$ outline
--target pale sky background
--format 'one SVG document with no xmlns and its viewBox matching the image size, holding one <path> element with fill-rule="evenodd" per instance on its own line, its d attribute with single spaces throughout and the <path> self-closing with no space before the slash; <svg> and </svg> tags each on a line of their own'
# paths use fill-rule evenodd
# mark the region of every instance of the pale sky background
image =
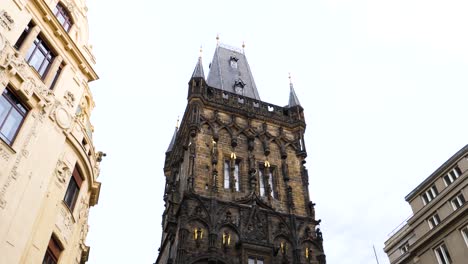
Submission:
<svg viewBox="0 0 468 264">
<path fill-rule="evenodd" d="M 220 34 L 221 42 L 238 47 L 245 41 L 245 51 L 262 100 L 279 105 L 286 105 L 289 91 L 288 72 L 292 74 L 296 92 L 305 111 L 307 125 L 306 138 L 311 199 L 316 203 L 316 216 L 321 219 L 327 264 L 376 264 L 372 248 L 374 243 L 381 264 L 389 263 L 382 249 L 389 233 L 412 213 L 404 197 L 452 155 L 467 143 L 468 131 L 468 1 L 393 0 L 267 1 L 166 1 L 134 0 L 130 1 L 88 1 L 90 37 L 98 63 L 95 67 L 101 79 L 91 84 L 96 104 L 92 119 L 95 129 L 95 146 L 108 154 L 101 164 L 101 192 L 99 204 L 91 209 L 87 244 L 91 246 L 89 264 L 116 263 L 154 263 L 160 244 L 164 178 L 163 174 L 164 154 L 171 138 L 178 115 L 182 116 L 186 105 L 187 85 L 197 60 L 199 47 L 203 45 L 203 60 L 206 74 L 216 46 L 216 33 Z"/>
</svg>

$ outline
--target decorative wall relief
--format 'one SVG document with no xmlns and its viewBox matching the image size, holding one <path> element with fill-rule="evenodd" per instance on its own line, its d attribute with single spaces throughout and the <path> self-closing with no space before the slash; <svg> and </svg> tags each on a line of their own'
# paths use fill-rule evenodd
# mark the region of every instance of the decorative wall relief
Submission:
<svg viewBox="0 0 468 264">
<path fill-rule="evenodd" d="M 69 178 L 72 173 L 68 164 L 61 160 L 58 160 L 55 172 L 57 179 L 60 182 L 58 183 L 64 184 L 68 178 Z"/>
<path fill-rule="evenodd" d="M 74 223 L 73 218 L 72 220 L 71 212 L 62 204 L 60 204 L 61 208 L 60 210 L 60 214 L 57 215 L 56 227 L 60 230 L 62 235 L 65 242 L 69 242 L 68 241 L 72 232 L 72 227 Z"/>
<path fill-rule="evenodd" d="M 4 10 L 1 10 L 0 13 L 0 24 L 1 26 L 9 31 L 14 28 L 14 21 L 10 15 Z"/>
<path fill-rule="evenodd" d="M 8 152 L 10 151 L 8 151 L 1 146 L 1 143 L 0 146 L 0 158 L 7 162 L 9 161 L 10 157 L 11 154 Z"/>
<path fill-rule="evenodd" d="M 66 91 L 64 97 L 68 106 L 71 107 L 73 107 L 75 101 L 75 97 L 73 93 L 69 91 Z"/>
</svg>

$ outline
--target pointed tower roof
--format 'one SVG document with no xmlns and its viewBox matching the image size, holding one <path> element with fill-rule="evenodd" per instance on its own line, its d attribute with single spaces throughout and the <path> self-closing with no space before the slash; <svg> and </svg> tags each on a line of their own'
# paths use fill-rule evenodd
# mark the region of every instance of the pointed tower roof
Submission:
<svg viewBox="0 0 468 264">
<path fill-rule="evenodd" d="M 192 78 L 201 78 L 205 79 L 205 77 L 202 62 L 202 57 L 201 52 L 202 54 L 202 50 L 200 47 L 200 55 L 198 59 L 198 61 L 195 67 L 193 74 L 192 73 Z"/>
<path fill-rule="evenodd" d="M 177 120 L 177 122 L 174 133 L 167 150 L 166 149 L 166 153 L 172 151 L 174 145 L 176 140 L 178 130 L 178 126 L 179 120 Z"/>
<path fill-rule="evenodd" d="M 289 76 L 290 84 L 290 91 L 288 107 L 298 106 L 302 106 L 301 105 L 298 98 L 296 94 L 291 80 L 291 76 Z"/>
<path fill-rule="evenodd" d="M 248 63 L 245 55 L 242 50 L 222 44 L 219 44 L 216 48 L 207 78 L 207 84 L 212 87 L 229 92 L 241 94 L 248 97 L 260 100 L 260 97 L 258 92 Z"/>
</svg>

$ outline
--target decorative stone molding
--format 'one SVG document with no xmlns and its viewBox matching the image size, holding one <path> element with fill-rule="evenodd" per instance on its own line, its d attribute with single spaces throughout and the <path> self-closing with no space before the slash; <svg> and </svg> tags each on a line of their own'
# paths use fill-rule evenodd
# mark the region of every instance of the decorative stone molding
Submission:
<svg viewBox="0 0 468 264">
<path fill-rule="evenodd" d="M 39 120 L 33 113 L 32 116 L 34 121 L 29 131 L 24 140 L 20 150 L 16 155 L 12 168 L 4 183 L 3 182 L 0 191 L 0 208 L 3 209 L 6 207 L 7 202 L 5 196 L 10 186 L 16 182 L 23 174 L 19 171 L 18 171 L 21 161 L 29 156 L 28 148 L 31 143 L 33 138 L 37 137 L 37 131 Z"/>
<path fill-rule="evenodd" d="M 72 173 L 70 168 L 68 164 L 65 162 L 61 160 L 58 160 L 55 171 L 56 176 L 58 181 L 63 185 L 70 176 Z"/>
<path fill-rule="evenodd" d="M 73 93 L 69 91 L 66 91 L 64 97 L 68 106 L 71 107 L 73 107 L 75 101 L 75 97 Z"/>
<path fill-rule="evenodd" d="M 14 26 L 15 24 L 13 19 L 5 10 L 1 10 L 0 13 L 0 25 L 4 28 L 10 31 Z"/>
</svg>

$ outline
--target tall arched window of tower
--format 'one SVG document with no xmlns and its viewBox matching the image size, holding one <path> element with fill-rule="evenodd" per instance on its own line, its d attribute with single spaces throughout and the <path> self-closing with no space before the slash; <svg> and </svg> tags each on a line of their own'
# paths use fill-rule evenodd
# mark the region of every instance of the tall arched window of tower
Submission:
<svg viewBox="0 0 468 264">
<path fill-rule="evenodd" d="M 66 32 L 69 32 L 70 29 L 73 24 L 70 13 L 67 9 L 63 4 L 59 2 L 56 6 L 53 11 L 56 17 Z"/>
</svg>

